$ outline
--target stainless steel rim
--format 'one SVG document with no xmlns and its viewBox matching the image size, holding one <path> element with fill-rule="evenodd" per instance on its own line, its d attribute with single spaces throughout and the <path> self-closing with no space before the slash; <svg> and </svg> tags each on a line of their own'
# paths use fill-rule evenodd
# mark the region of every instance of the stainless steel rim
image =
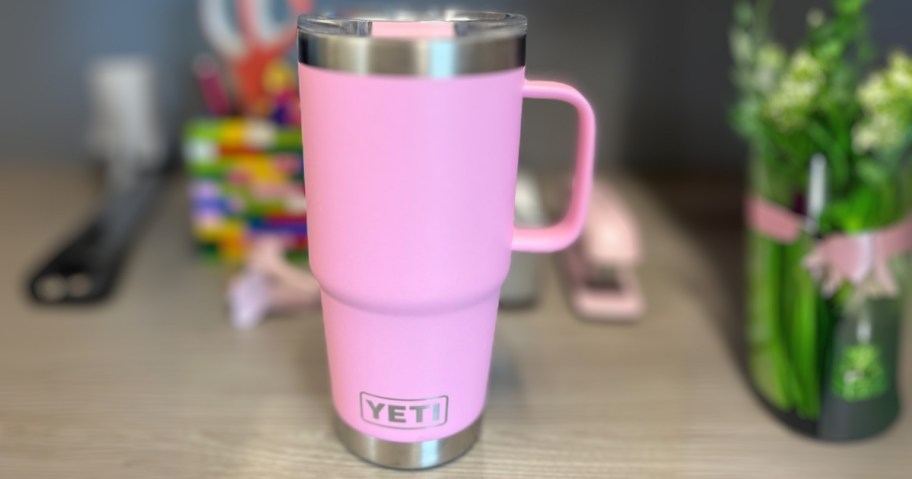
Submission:
<svg viewBox="0 0 912 479">
<path fill-rule="evenodd" d="M 449 462 L 459 457 L 468 451 L 475 443 L 480 435 L 482 419 L 480 418 L 465 429 L 453 435 L 441 439 L 411 443 L 396 442 L 379 439 L 359 432 L 337 417 L 336 422 L 336 430 L 343 444 L 354 454 L 365 460 L 381 466 L 398 469 L 424 469 L 439 466 Z"/>
<path fill-rule="evenodd" d="M 462 12 L 443 21 L 453 22 L 455 28 L 465 33 L 451 38 L 415 38 L 371 37 L 371 24 L 380 18 L 366 16 L 340 20 L 351 23 L 340 33 L 335 33 L 324 26 L 341 19 L 336 18 L 305 15 L 299 19 L 298 43 L 300 63 L 315 67 L 363 75 L 400 75 L 439 78 L 511 70 L 525 66 L 525 16 L 510 14 L 496 14 L 488 12 Z M 484 30 L 485 23 L 497 24 L 497 19 L 507 19 L 512 23 L 505 29 Z"/>
</svg>

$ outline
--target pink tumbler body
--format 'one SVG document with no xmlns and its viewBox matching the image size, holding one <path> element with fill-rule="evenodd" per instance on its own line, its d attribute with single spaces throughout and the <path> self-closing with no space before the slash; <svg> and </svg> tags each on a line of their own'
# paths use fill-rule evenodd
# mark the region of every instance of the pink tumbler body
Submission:
<svg viewBox="0 0 912 479">
<path fill-rule="evenodd" d="M 300 65 L 299 69 L 311 268 L 321 287 L 333 400 L 338 416 L 351 427 L 370 436 L 397 442 L 420 442 L 449 436 L 464 430 L 479 418 L 484 406 L 500 286 L 507 275 L 514 236 L 513 217 L 525 69 L 443 78 L 359 75 Z"/>
<path fill-rule="evenodd" d="M 500 290 L 507 275 L 512 251 L 551 252 L 567 248 L 579 235 L 586 217 L 595 152 L 595 118 L 591 106 L 579 92 L 565 84 L 524 79 L 526 18 L 517 14 L 448 10 L 442 13 L 397 12 L 393 15 L 341 16 L 304 15 L 298 19 L 298 52 L 311 270 L 320 284 L 333 399 L 338 418 L 337 431 L 342 442 L 357 456 L 386 467 L 418 469 L 442 465 L 467 451 L 478 438 L 485 400 Z M 523 98 L 563 101 L 576 108 L 579 124 L 574 183 L 566 214 L 555 224 L 541 228 L 515 228 L 513 224 Z"/>
</svg>

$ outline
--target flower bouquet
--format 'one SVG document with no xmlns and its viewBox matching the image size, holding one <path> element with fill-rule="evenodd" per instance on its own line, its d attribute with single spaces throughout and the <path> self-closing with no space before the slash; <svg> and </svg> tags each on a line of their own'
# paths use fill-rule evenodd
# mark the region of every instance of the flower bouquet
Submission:
<svg viewBox="0 0 912 479">
<path fill-rule="evenodd" d="M 899 412 L 896 376 L 904 293 L 910 281 L 909 254 L 912 249 L 912 62 L 903 52 L 893 52 L 883 70 L 864 74 L 875 53 L 867 37 L 866 0 L 833 0 L 831 13 L 814 10 L 808 16 L 809 31 L 805 41 L 790 54 L 772 39 L 768 18 L 772 1 L 739 2 L 730 38 L 734 62 L 733 79 L 739 96 L 732 110 L 732 126 L 748 141 L 751 153 L 750 186 L 747 209 L 749 229 L 749 280 L 747 326 L 748 367 L 755 390 L 782 419 L 800 431 L 826 440 L 850 440 L 874 435 L 890 425 Z"/>
</svg>

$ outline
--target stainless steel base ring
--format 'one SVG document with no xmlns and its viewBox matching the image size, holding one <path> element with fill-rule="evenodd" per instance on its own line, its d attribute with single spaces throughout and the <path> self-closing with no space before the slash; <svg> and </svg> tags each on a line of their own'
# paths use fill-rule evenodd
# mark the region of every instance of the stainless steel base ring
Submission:
<svg viewBox="0 0 912 479">
<path fill-rule="evenodd" d="M 411 470 L 431 468 L 445 464 L 459 457 L 468 451 L 475 443 L 480 436 L 482 419 L 478 419 L 467 428 L 453 435 L 441 439 L 411 443 L 393 442 L 369 436 L 356 430 L 337 417 L 336 422 L 336 429 L 342 443 L 355 455 L 369 462 L 382 466 L 397 469 L 407 469 Z"/>
</svg>

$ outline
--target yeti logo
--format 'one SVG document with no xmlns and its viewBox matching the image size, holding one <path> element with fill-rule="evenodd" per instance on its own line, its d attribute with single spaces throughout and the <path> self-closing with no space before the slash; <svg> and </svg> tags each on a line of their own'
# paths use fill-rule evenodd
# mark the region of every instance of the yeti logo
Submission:
<svg viewBox="0 0 912 479">
<path fill-rule="evenodd" d="M 427 399 L 397 399 L 377 396 L 363 392 L 360 395 L 360 407 L 362 419 L 369 423 L 383 427 L 397 429 L 422 429 L 440 426 L 446 423 L 448 410 L 448 396 L 443 396 Z"/>
</svg>

